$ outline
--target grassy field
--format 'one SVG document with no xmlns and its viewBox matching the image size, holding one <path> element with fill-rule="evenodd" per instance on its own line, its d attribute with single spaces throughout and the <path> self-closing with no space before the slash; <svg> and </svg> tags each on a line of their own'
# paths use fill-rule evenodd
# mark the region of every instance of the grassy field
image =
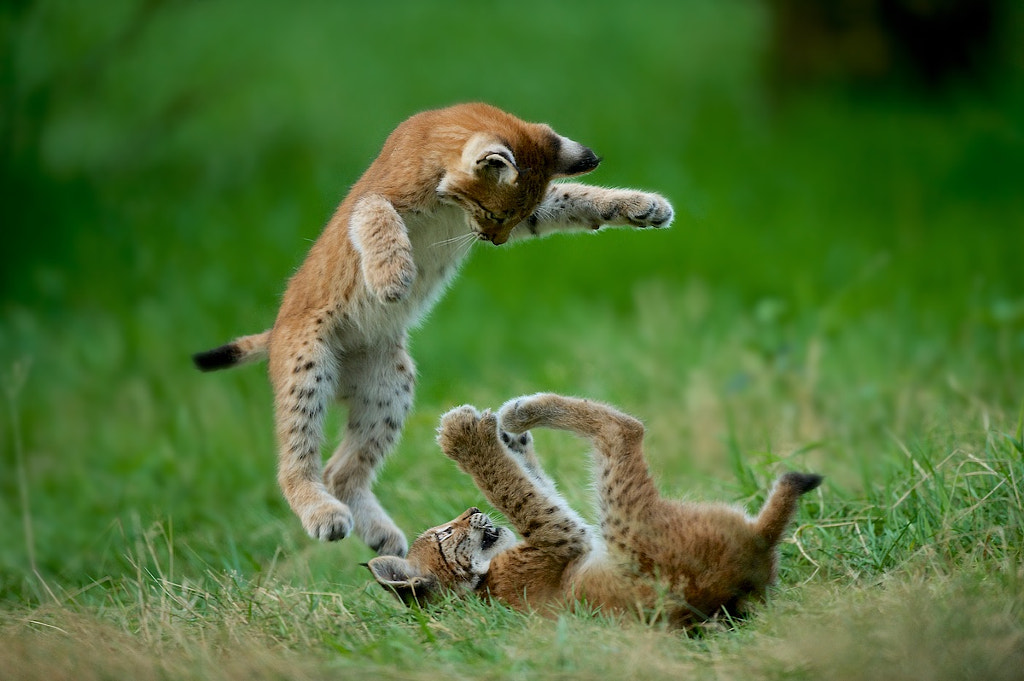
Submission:
<svg viewBox="0 0 1024 681">
<path fill-rule="evenodd" d="M 346 7 L 339 3 L 132 3 L 42 2 L 3 11 L 4 243 L 0 260 L 0 677 L 15 679 L 195 678 L 200 679 L 409 678 L 1016 679 L 1024 665 L 1024 102 L 1019 59 L 996 87 L 926 96 L 904 91 L 799 92 L 779 101 L 760 84 L 769 18 L 753 3 L 715 1 L 482 5 L 466 2 Z M 455 286 L 411 340 L 419 374 L 416 408 L 376 490 L 410 536 L 483 500 L 432 442 L 438 415 L 457 403 L 496 406 L 514 395 L 550 389 L 609 401 L 645 420 L 650 463 L 666 495 L 733 501 L 755 509 L 774 476 L 788 468 L 823 473 L 827 484 L 804 501 L 771 600 L 750 622 L 694 636 L 594 613 L 547 619 L 473 601 L 408 612 L 372 583 L 362 563 L 372 554 L 354 539 L 324 546 L 307 539 L 276 489 L 269 387 L 259 366 L 208 376 L 192 370 L 189 354 L 270 325 L 283 284 L 338 201 L 397 121 L 422 108 L 475 99 L 490 101 L 589 145 L 606 159 L 589 182 L 659 190 L 672 199 L 679 217 L 667 232 L 614 231 L 499 248 L 479 244 Z M 589 510 L 586 448 L 566 435 L 537 433 L 542 458 L 576 507 Z"/>
</svg>

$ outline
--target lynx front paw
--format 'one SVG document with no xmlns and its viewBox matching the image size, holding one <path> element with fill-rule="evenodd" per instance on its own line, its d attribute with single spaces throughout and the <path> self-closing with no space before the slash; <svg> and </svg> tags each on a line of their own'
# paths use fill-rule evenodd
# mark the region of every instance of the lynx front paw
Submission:
<svg viewBox="0 0 1024 681">
<path fill-rule="evenodd" d="M 353 527 L 353 519 L 349 508 L 344 504 L 336 500 L 328 499 L 303 513 L 301 518 L 304 529 L 313 538 L 322 541 L 333 541 L 344 539 L 351 531 Z"/>
<path fill-rule="evenodd" d="M 674 213 L 672 207 L 668 201 L 659 195 L 641 192 L 626 192 L 606 206 L 602 206 L 602 219 L 612 224 L 621 222 L 638 227 L 653 227 L 658 228 L 666 226 L 671 223 Z"/>
<path fill-rule="evenodd" d="M 394 303 L 406 298 L 410 291 L 416 278 L 417 270 L 411 254 L 403 252 L 395 255 L 390 261 L 380 264 L 373 272 L 366 272 L 367 284 L 378 298 L 385 303 Z"/>
<path fill-rule="evenodd" d="M 463 405 L 452 409 L 442 415 L 437 432 L 439 445 L 443 442 L 464 437 L 474 431 L 481 415 L 479 411 L 471 405 Z"/>
<path fill-rule="evenodd" d="M 446 455 L 456 461 L 460 461 L 478 452 L 487 445 L 495 443 L 497 430 L 496 417 L 488 411 L 481 412 L 468 404 L 449 411 L 442 416 L 438 430 L 437 442 Z"/>
</svg>

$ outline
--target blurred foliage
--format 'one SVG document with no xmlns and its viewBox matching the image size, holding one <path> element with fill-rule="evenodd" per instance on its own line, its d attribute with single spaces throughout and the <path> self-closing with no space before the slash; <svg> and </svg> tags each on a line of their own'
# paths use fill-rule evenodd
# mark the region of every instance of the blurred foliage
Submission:
<svg viewBox="0 0 1024 681">
<path fill-rule="evenodd" d="M 1015 25 L 1021 11 L 1014 0 L 767 0 L 772 16 L 771 45 L 769 55 L 770 69 L 776 86 L 783 89 L 809 84 L 842 83 L 859 87 L 909 88 L 932 94 L 966 83 L 987 88 L 1012 72 L 1007 63 L 1019 58 Z"/>
<path fill-rule="evenodd" d="M 142 296 L 160 297 L 184 277 L 197 277 L 198 303 L 222 304 L 232 289 L 253 292 L 246 299 L 267 305 L 343 193 L 397 122 L 416 110 L 468 99 L 486 99 L 530 119 L 541 119 L 596 148 L 608 160 L 593 181 L 649 186 L 666 192 L 682 210 L 673 244 L 654 253 L 641 242 L 598 244 L 596 258 L 626 255 L 657 276 L 705 276 L 757 292 L 790 280 L 812 304 L 833 293 L 882 253 L 952 261 L 940 267 L 922 266 L 922 276 L 937 280 L 978 268 L 975 256 L 959 263 L 966 222 L 986 258 L 1002 259 L 1019 229 L 987 213 L 1021 205 L 1016 185 L 1023 172 L 1019 90 L 979 96 L 954 93 L 939 101 L 803 97 L 790 113 L 771 109 L 762 84 L 771 23 L 764 7 L 754 3 L 709 1 L 490 6 L 460 1 L 439 7 L 408 1 L 391 4 L 187 2 L 117 0 L 101 4 L 61 0 L 7 5 L 0 20 L 5 53 L 0 134 L 5 242 L 0 299 L 49 310 L 100 300 L 125 312 Z M 764 263 L 782 259 L 802 264 L 799 271 Z M 722 249 L 720 231 L 736 236 Z M 792 220 L 792 205 L 805 214 Z"/>
</svg>

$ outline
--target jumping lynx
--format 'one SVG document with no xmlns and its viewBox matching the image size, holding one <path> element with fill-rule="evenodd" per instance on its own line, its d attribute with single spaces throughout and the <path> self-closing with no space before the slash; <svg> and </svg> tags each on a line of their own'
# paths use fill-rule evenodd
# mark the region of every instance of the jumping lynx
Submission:
<svg viewBox="0 0 1024 681">
<path fill-rule="evenodd" d="M 485 104 L 466 104 L 415 115 L 398 126 L 385 142 L 380 154 L 342 202 L 289 283 L 273 328 L 194 356 L 198 368 L 212 370 L 267 357 L 275 398 L 276 435 L 279 449 L 279 483 L 289 504 L 312 538 L 339 540 L 354 531 L 380 554 L 405 555 L 406 539 L 382 508 L 370 488 L 377 470 L 395 445 L 413 401 L 414 365 L 406 350 L 407 329 L 428 311 L 452 278 L 474 240 L 496 243 L 560 231 L 596 229 L 604 224 L 660 227 L 669 224 L 674 213 L 667 200 L 655 194 L 550 181 L 591 172 L 600 161 L 590 149 L 559 135 L 546 125 L 528 123 Z M 321 472 L 324 412 L 335 398 L 348 405 L 345 437 Z"/>
</svg>

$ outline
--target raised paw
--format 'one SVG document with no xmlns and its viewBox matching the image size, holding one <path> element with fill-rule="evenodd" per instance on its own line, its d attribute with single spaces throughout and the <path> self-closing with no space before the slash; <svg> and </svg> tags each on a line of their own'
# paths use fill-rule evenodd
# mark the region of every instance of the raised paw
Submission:
<svg viewBox="0 0 1024 681">
<path fill-rule="evenodd" d="M 499 430 L 524 435 L 541 421 L 542 415 L 546 408 L 556 396 L 544 392 L 532 395 L 519 397 L 508 401 L 501 407 L 498 413 Z"/>
<path fill-rule="evenodd" d="M 452 409 L 441 416 L 437 432 L 439 445 L 444 440 L 465 437 L 475 430 L 481 415 L 479 411 L 471 405 L 463 405 Z"/>
<path fill-rule="evenodd" d="M 446 455 L 457 461 L 477 452 L 482 448 L 496 441 L 497 432 L 496 417 L 488 411 L 481 412 L 468 404 L 449 411 L 442 416 L 438 429 L 437 442 Z"/>
<path fill-rule="evenodd" d="M 410 292 L 416 277 L 417 270 L 411 253 L 400 252 L 389 261 L 381 263 L 377 269 L 366 273 L 367 282 L 378 298 L 384 303 L 393 303 L 405 299 Z"/>
<path fill-rule="evenodd" d="M 659 195 L 637 192 L 621 203 L 622 216 L 632 225 L 638 227 L 653 227 L 658 228 L 666 226 L 671 223 L 674 215 L 673 209 L 669 202 Z"/>
<path fill-rule="evenodd" d="M 522 454 L 528 451 L 532 444 L 532 436 L 529 432 L 525 432 L 518 434 L 513 434 L 503 430 L 499 430 L 499 437 L 503 444 L 510 450 L 517 453 Z"/>
<path fill-rule="evenodd" d="M 302 514 L 301 520 L 304 528 L 311 537 L 323 541 L 334 541 L 344 539 L 351 531 L 353 527 L 353 518 L 348 506 L 336 500 L 328 499 Z"/>
</svg>

